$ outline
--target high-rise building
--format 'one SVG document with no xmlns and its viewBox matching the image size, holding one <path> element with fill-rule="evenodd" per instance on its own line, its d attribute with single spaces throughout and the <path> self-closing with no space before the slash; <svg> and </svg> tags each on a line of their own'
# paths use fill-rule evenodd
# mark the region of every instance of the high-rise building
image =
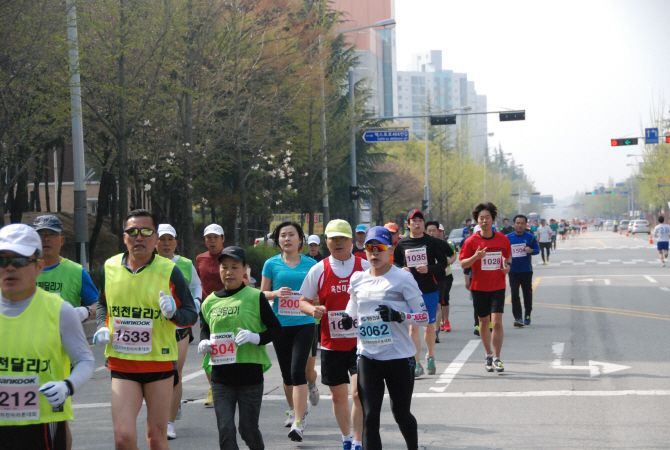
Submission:
<svg viewBox="0 0 670 450">
<path fill-rule="evenodd" d="M 370 28 L 362 30 L 345 33 L 347 41 L 354 45 L 359 64 L 354 71 L 354 82 L 363 81 L 372 94 L 367 105 L 368 112 L 375 116 L 390 116 L 397 115 L 397 105 L 395 28 Z M 342 22 L 337 27 L 338 31 L 347 30 L 367 26 L 385 20 L 395 18 L 395 0 L 332 0 L 331 7 L 344 13 Z"/>
<path fill-rule="evenodd" d="M 474 82 L 469 80 L 466 73 L 456 73 L 442 68 L 442 52 L 436 50 L 413 54 L 409 71 L 401 71 L 397 72 L 398 96 L 398 116 L 412 116 L 430 114 L 435 115 L 462 112 L 471 113 L 486 112 L 487 105 L 486 96 L 477 95 Z M 486 114 L 459 115 L 456 125 L 446 126 L 448 144 L 455 146 L 459 143 L 464 151 L 477 159 L 485 155 L 488 143 Z M 422 139 L 425 133 L 426 120 L 422 118 L 409 119 L 411 130 L 415 136 Z M 466 112 L 462 109 L 469 107 Z"/>
</svg>

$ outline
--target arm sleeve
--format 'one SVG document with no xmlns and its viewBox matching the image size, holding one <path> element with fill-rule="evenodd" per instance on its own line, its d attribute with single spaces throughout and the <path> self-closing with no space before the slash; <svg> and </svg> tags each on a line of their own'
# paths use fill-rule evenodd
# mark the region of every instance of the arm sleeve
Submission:
<svg viewBox="0 0 670 450">
<path fill-rule="evenodd" d="M 259 333 L 260 339 L 259 345 L 266 345 L 280 336 L 282 331 L 282 327 L 277 317 L 274 313 L 265 295 L 261 291 L 260 298 L 260 312 L 261 320 L 268 330 Z"/>
<path fill-rule="evenodd" d="M 394 260 L 393 264 L 401 268 L 405 266 L 405 263 L 404 252 L 401 247 L 399 242 L 398 241 L 394 250 Z"/>
<path fill-rule="evenodd" d="M 355 290 L 350 286 L 348 292 L 350 296 L 350 299 L 345 310 L 348 315 L 353 318 L 358 318 L 358 299 L 356 295 Z"/>
<path fill-rule="evenodd" d="M 504 245 L 503 256 L 504 258 L 508 258 L 511 257 L 511 245 L 509 240 L 508 239 L 504 239 Z"/>
<path fill-rule="evenodd" d="M 447 257 L 443 246 L 436 238 L 435 241 L 440 245 L 433 245 L 432 248 L 435 253 L 436 264 L 431 264 L 427 266 L 429 273 L 436 275 L 443 275 L 447 267 Z"/>
<path fill-rule="evenodd" d="M 93 283 L 91 278 L 89 274 L 82 267 L 82 284 L 81 288 L 80 293 L 81 302 L 83 306 L 89 306 L 97 302 L 97 299 L 99 294 L 97 289 Z"/>
<path fill-rule="evenodd" d="M 200 325 L 201 331 L 200 330 L 201 341 L 207 338 L 208 340 L 211 333 L 209 325 L 202 314 L 202 310 L 201 309 L 200 316 L 201 320 L 200 321 L 201 327 Z"/>
<path fill-rule="evenodd" d="M 197 323 L 198 315 L 191 293 L 184 277 L 180 269 L 175 264 L 170 277 L 170 287 L 171 293 L 177 305 L 177 310 L 175 314 L 170 320 L 174 325 L 182 327 L 189 327 Z"/>
<path fill-rule="evenodd" d="M 538 241 L 536 239 L 532 239 L 531 238 L 529 247 L 530 247 L 533 249 L 533 253 L 532 251 L 531 255 L 538 255 L 540 252 Z"/>
<path fill-rule="evenodd" d="M 196 269 L 195 265 L 192 265 L 192 271 L 191 280 L 189 284 L 189 288 L 193 297 L 195 301 L 198 299 L 202 300 L 202 288 L 201 281 Z"/>
<path fill-rule="evenodd" d="M 98 294 L 98 305 L 96 311 L 96 320 L 98 329 L 106 325 L 107 315 L 107 308 L 105 292 L 105 278 L 104 265 L 101 271 L 101 286 L 100 290 Z"/>
<path fill-rule="evenodd" d="M 63 346 L 74 368 L 68 378 L 74 387 L 75 392 L 89 380 L 94 372 L 95 368 L 95 360 L 90 348 L 79 319 L 73 307 L 67 302 L 63 302 L 60 312 L 60 321 L 59 325 L 61 340 Z"/>
</svg>

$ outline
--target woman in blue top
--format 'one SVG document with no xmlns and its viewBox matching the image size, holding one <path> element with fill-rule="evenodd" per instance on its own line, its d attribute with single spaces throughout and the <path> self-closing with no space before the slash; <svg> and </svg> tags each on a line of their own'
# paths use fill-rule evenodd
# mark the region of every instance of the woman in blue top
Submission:
<svg viewBox="0 0 670 450">
<path fill-rule="evenodd" d="M 291 427 L 288 437 L 295 441 L 302 441 L 302 435 L 306 424 L 305 419 L 308 412 L 307 400 L 309 391 L 307 384 L 306 367 L 314 339 L 315 327 L 315 319 L 302 313 L 299 308 L 300 288 L 311 267 L 317 264 L 315 260 L 301 254 L 304 238 L 304 234 L 300 225 L 294 222 L 283 222 L 274 229 L 272 238 L 283 252 L 267 260 L 263 266 L 261 288 L 268 300 L 274 300 L 273 309 L 282 326 L 282 335 L 273 341 L 283 380 L 286 398 L 290 409 L 285 426 Z M 316 377 L 315 371 L 309 386 L 318 393 L 315 383 Z"/>
</svg>

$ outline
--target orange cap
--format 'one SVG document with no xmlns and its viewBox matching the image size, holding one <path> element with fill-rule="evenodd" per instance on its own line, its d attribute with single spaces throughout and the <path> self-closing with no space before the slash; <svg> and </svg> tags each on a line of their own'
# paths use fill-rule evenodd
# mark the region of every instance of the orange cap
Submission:
<svg viewBox="0 0 670 450">
<path fill-rule="evenodd" d="M 392 222 L 390 222 L 386 224 L 383 227 L 394 233 L 398 232 L 398 225 Z"/>
</svg>

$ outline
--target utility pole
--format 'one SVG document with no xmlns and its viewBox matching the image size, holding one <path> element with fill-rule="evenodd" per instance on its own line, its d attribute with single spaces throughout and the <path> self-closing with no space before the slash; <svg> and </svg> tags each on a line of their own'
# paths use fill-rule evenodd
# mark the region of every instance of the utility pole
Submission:
<svg viewBox="0 0 670 450">
<path fill-rule="evenodd" d="M 323 183 L 322 189 L 323 203 L 323 216 L 324 228 L 330 220 L 328 189 L 328 178 L 327 155 L 326 121 L 325 89 L 325 76 L 323 60 L 320 61 L 321 68 L 321 99 L 322 103 L 321 112 L 321 130 L 323 161 L 322 175 Z M 323 57 L 322 48 L 321 35 L 319 38 L 319 45 L 321 52 L 321 57 Z"/>
<path fill-rule="evenodd" d="M 356 140 L 355 135 L 356 131 L 355 108 L 354 81 L 354 75 L 353 70 L 349 70 L 349 90 L 350 112 L 350 154 L 351 176 L 351 188 L 357 190 L 358 186 L 357 184 L 356 153 Z M 358 196 L 351 199 L 352 207 L 352 216 L 355 227 L 358 223 Z"/>
</svg>

